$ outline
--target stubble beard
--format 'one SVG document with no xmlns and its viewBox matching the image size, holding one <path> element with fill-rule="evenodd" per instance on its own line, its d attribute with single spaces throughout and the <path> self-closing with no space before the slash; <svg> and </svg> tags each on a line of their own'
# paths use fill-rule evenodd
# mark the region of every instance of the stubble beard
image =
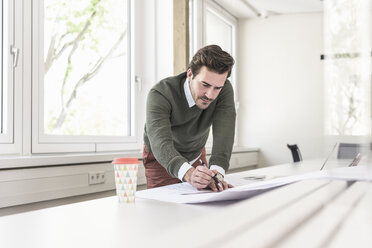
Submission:
<svg viewBox="0 0 372 248">
<path fill-rule="evenodd" d="M 202 97 L 198 97 L 196 103 L 196 104 L 200 109 L 204 109 L 208 108 L 211 103 L 212 103 L 214 99 L 211 99 L 204 96 L 200 96 Z M 207 102 L 203 101 L 203 99 L 207 100 Z"/>
</svg>

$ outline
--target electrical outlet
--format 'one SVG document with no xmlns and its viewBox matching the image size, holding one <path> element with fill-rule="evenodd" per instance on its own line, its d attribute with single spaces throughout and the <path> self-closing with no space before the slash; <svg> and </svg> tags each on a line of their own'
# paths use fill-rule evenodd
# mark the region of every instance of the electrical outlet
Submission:
<svg viewBox="0 0 372 248">
<path fill-rule="evenodd" d="M 105 172 L 101 171 L 99 172 L 90 172 L 89 175 L 89 185 L 96 184 L 100 184 L 105 182 Z"/>
</svg>

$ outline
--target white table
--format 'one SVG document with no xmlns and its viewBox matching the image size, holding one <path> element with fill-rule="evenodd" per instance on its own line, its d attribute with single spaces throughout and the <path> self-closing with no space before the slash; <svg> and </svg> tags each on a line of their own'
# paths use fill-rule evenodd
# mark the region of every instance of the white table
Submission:
<svg viewBox="0 0 372 248">
<path fill-rule="evenodd" d="M 354 230 L 351 234 L 363 241 L 353 247 L 372 247 L 372 214 L 372 193 L 370 183 L 361 183 L 351 194 L 346 182 L 310 181 L 288 185 L 245 201 L 195 205 L 177 204 L 141 199 L 137 199 L 135 204 L 118 204 L 116 197 L 110 197 L 2 217 L 0 217 L 0 247 L 8 248 L 17 247 L 37 248 L 48 247 L 85 247 L 89 248 L 104 247 L 268 247 L 321 247 L 321 242 L 333 235 L 332 243 L 326 244 L 333 248 L 348 242 L 355 242 L 354 238 L 343 239 L 354 225 L 362 226 L 362 231 L 358 226 L 358 233 Z M 233 174 L 226 177 L 239 177 L 255 174 L 265 174 L 268 178 L 312 171 L 321 167 L 323 162 L 316 160 L 299 163 L 281 165 Z M 349 161 L 330 162 L 327 166 L 336 167 L 346 165 Z M 349 222 L 339 228 L 336 235 L 332 234 L 339 223 L 345 219 Z M 323 222 L 328 223 L 329 217 L 332 225 L 323 230 L 319 230 Z M 317 240 L 313 238 L 322 233 Z M 349 200 L 340 199 L 340 195 Z M 298 246 L 299 237 L 302 243 Z M 371 217 L 364 221 L 363 217 Z M 350 195 L 356 199 L 350 200 Z M 310 220 L 316 220 L 313 224 Z M 354 217 L 351 213 L 356 213 Z"/>
<path fill-rule="evenodd" d="M 145 239 L 150 235 L 155 235 L 173 227 L 197 218 L 214 212 L 221 208 L 222 204 L 210 205 L 195 205 L 173 204 L 142 199 L 136 199 L 135 204 L 118 204 L 116 196 L 55 207 L 24 213 L 0 217 L 0 247 L 8 248 L 15 247 L 39 248 L 46 247 L 111 247 L 137 247 L 136 245 L 141 239 Z"/>
</svg>

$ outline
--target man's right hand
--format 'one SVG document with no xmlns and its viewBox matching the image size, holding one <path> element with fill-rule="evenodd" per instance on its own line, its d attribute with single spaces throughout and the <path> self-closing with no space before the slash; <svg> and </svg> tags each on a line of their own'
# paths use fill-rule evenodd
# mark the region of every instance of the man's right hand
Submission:
<svg viewBox="0 0 372 248">
<path fill-rule="evenodd" d="M 185 174 L 184 179 L 191 184 L 194 188 L 198 189 L 198 190 L 207 188 L 209 184 L 213 181 L 212 177 L 216 174 L 215 172 L 203 166 L 198 166 L 195 168 L 193 167 L 188 170 Z"/>
</svg>

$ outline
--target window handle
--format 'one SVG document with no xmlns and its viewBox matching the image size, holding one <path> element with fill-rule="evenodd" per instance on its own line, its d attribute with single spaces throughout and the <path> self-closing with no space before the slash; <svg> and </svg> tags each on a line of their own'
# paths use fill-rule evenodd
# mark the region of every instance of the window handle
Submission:
<svg viewBox="0 0 372 248">
<path fill-rule="evenodd" d="M 142 78 L 139 76 L 135 76 L 135 83 L 139 84 L 138 85 L 138 88 L 140 92 L 142 89 Z"/>
<path fill-rule="evenodd" d="M 13 62 L 13 66 L 14 68 L 16 67 L 18 63 L 19 49 L 20 48 L 17 48 L 12 45 L 11 45 L 10 49 L 11 47 L 10 51 L 14 58 Z"/>
</svg>

